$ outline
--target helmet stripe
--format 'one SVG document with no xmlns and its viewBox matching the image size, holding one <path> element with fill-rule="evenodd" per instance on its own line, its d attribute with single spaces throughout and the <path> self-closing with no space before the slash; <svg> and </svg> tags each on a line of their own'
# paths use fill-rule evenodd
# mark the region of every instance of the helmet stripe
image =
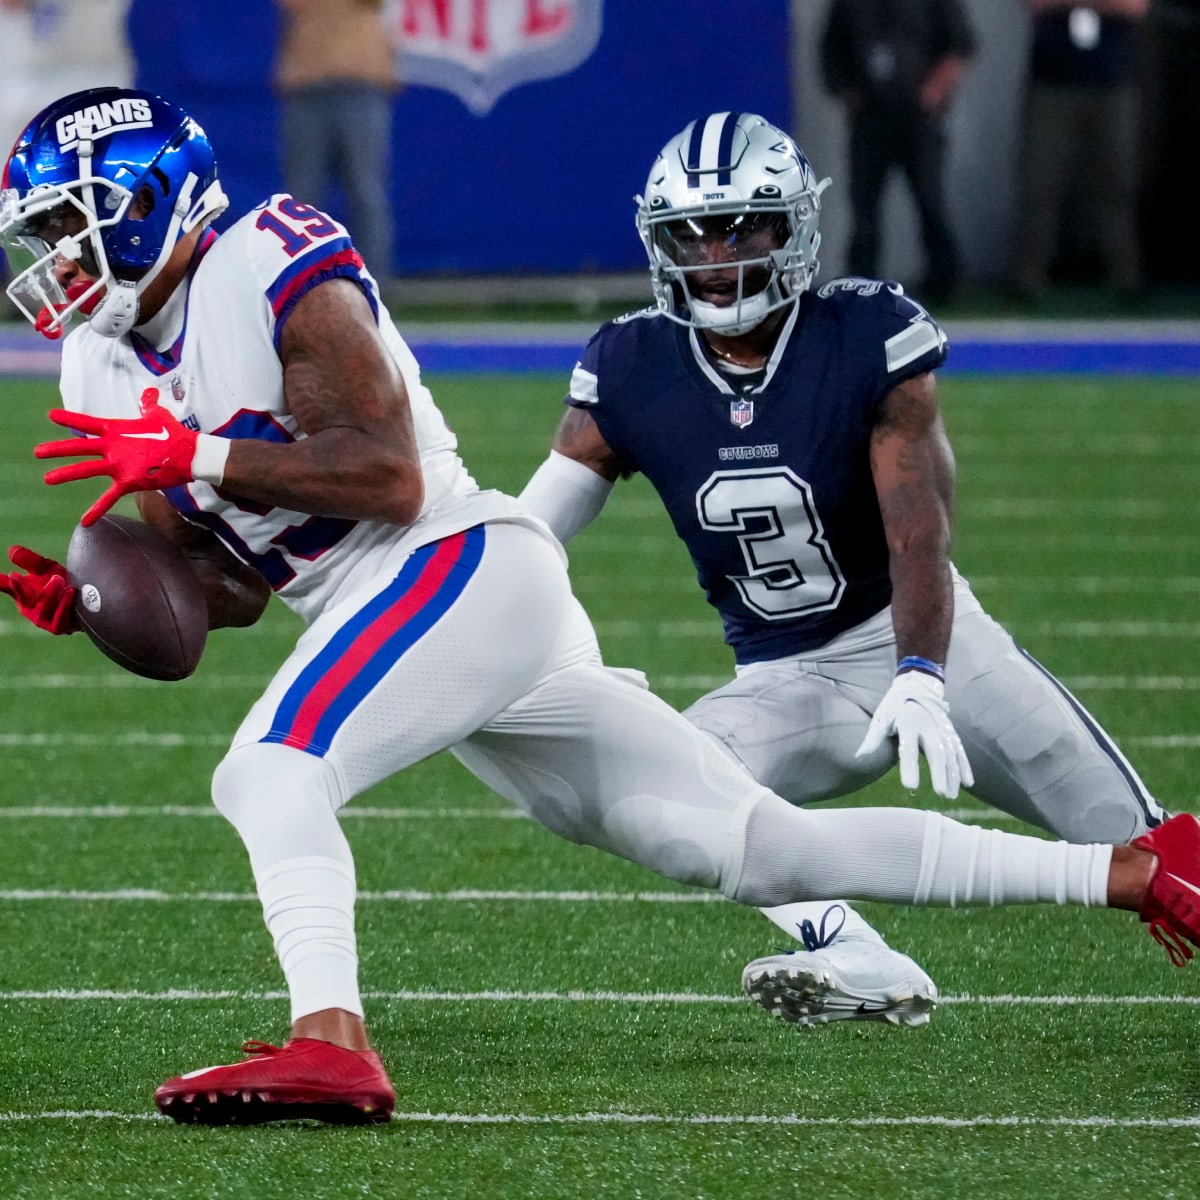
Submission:
<svg viewBox="0 0 1200 1200">
<path fill-rule="evenodd" d="M 686 167 L 687 173 L 687 187 L 694 190 L 700 188 L 699 173 L 701 162 L 704 130 L 708 122 L 708 117 L 703 120 L 692 121 L 690 139 L 688 143 Z"/>
<path fill-rule="evenodd" d="M 700 175 L 716 173 L 716 186 L 727 186 L 731 184 L 732 156 L 734 136 L 741 114 L 736 112 L 714 114 L 692 123 L 686 154 L 687 187 L 698 190 L 701 186 Z"/>
<path fill-rule="evenodd" d="M 710 173 L 718 168 L 721 164 L 717 157 L 720 141 L 720 137 L 724 119 L 727 114 L 721 113 L 710 116 L 704 123 L 702 138 L 702 146 L 699 157 L 698 168 L 701 172 Z"/>
<path fill-rule="evenodd" d="M 719 170 L 717 181 L 718 186 L 727 186 L 731 185 L 732 152 L 734 135 L 741 113 L 731 112 L 727 116 L 721 129 L 717 163 Z"/>
</svg>

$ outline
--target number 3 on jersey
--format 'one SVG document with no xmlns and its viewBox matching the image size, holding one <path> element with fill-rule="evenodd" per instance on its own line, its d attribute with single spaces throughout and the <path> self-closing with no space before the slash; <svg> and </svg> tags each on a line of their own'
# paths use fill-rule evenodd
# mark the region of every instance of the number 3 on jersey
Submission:
<svg viewBox="0 0 1200 1200">
<path fill-rule="evenodd" d="M 808 483 L 784 467 L 713 473 L 696 494 L 697 513 L 701 526 L 709 532 L 736 534 L 747 570 L 745 575 L 730 575 L 746 606 L 767 620 L 780 620 L 836 607 L 845 591 L 845 579 L 831 552 Z"/>
</svg>

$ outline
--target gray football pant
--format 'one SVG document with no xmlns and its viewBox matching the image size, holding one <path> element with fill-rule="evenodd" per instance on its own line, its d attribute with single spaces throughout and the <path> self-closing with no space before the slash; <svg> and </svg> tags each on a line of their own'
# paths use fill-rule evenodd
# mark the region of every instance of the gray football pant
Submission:
<svg viewBox="0 0 1200 1200">
<path fill-rule="evenodd" d="M 1020 647 L 1002 627 L 974 605 L 961 606 L 954 623 L 946 670 L 946 694 L 953 723 L 962 740 L 976 780 L 969 793 L 988 804 L 1072 842 L 1124 843 L 1160 823 L 1165 814 L 1110 737 L 1070 692 Z M 857 636 L 836 642 L 806 658 L 759 664 L 697 701 L 684 715 L 715 738 L 763 784 L 796 805 L 853 793 L 887 773 L 896 761 L 892 746 L 869 759 L 854 758 L 873 712 L 894 676 L 897 652 L 889 636 L 890 610 L 873 619 L 884 639 Z"/>
</svg>

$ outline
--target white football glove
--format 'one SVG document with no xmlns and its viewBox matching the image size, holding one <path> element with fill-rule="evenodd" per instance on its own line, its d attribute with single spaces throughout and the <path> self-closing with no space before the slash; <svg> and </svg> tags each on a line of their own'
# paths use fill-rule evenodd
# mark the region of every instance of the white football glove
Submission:
<svg viewBox="0 0 1200 1200">
<path fill-rule="evenodd" d="M 897 737 L 901 783 L 907 789 L 917 789 L 920 779 L 919 752 L 923 752 L 929 767 L 931 785 L 937 794 L 947 799 L 955 799 L 961 785 L 973 785 L 973 776 L 963 745 L 950 720 L 942 682 L 933 675 L 919 670 L 910 670 L 897 675 L 875 711 L 866 735 L 856 753 L 857 758 L 878 752 L 888 737 Z"/>
</svg>

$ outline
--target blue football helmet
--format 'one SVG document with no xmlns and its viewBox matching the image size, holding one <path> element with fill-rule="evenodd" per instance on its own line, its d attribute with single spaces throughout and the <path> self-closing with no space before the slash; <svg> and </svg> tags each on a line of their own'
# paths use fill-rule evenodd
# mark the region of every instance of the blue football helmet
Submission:
<svg viewBox="0 0 1200 1200">
<path fill-rule="evenodd" d="M 719 112 L 692 122 L 665 145 L 652 167 L 643 195 L 636 197 L 638 230 L 650 260 L 653 292 L 660 311 L 676 322 L 735 337 L 757 327 L 770 313 L 791 302 L 810 285 L 818 270 L 820 196 L 831 180 L 818 181 L 805 155 L 786 133 L 753 113 Z M 726 304 L 701 299 L 692 285 L 698 272 L 710 277 L 715 269 L 736 270 L 736 287 Z"/>
<path fill-rule="evenodd" d="M 73 314 L 81 311 L 104 336 L 120 336 L 136 324 L 139 296 L 161 271 L 179 239 L 220 214 L 229 204 L 218 180 L 213 148 L 201 127 L 182 110 L 150 92 L 105 86 L 76 93 L 48 105 L 21 133 L 4 168 L 0 192 L 0 240 L 15 274 L 6 293 L 45 336 L 59 338 Z M 89 280 L 76 279 L 64 290 L 54 271 L 60 258 L 78 262 Z"/>
</svg>

